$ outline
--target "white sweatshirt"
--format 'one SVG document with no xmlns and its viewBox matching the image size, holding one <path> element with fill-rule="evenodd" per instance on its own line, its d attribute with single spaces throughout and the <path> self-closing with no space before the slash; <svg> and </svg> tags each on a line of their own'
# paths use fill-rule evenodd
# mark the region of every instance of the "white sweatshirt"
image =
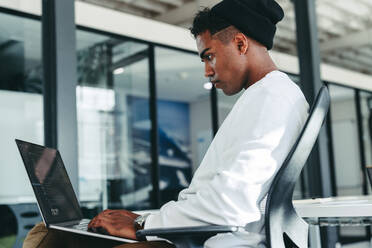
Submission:
<svg viewBox="0 0 372 248">
<path fill-rule="evenodd" d="M 248 247 L 265 247 L 264 213 L 265 201 L 268 190 L 274 176 L 286 157 L 299 134 L 308 116 L 308 105 L 299 87 L 284 73 L 277 71 L 273 71 L 247 89 L 237 101 L 218 131 L 195 174 L 189 187 L 181 191 L 177 201 L 171 201 L 162 206 L 159 212 L 148 217 L 145 224 L 145 228 L 197 226 L 210 224 L 225 225 L 232 225 L 245 227 L 246 232 L 231 234 L 220 234 L 207 240 L 204 246 L 213 248 Z"/>
</svg>

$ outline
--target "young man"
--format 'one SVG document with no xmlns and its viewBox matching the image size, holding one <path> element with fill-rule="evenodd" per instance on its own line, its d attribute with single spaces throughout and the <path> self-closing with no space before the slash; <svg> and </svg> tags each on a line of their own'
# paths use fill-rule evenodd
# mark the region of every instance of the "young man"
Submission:
<svg viewBox="0 0 372 248">
<path fill-rule="evenodd" d="M 246 89 L 225 120 L 211 144 L 189 187 L 181 192 L 177 201 L 172 201 L 162 206 L 159 213 L 140 217 L 128 211 L 122 210 L 105 210 L 91 221 L 89 227 L 94 230 L 104 229 L 110 234 L 135 239 L 136 228 L 147 228 L 193 226 L 211 224 L 240 226 L 245 227 L 246 232 L 222 234 L 211 238 L 205 243 L 205 247 L 265 247 L 264 219 L 263 212 L 267 192 L 273 178 L 298 136 L 307 117 L 308 105 L 300 89 L 289 78 L 285 73 L 280 73 L 267 52 L 272 48 L 276 23 L 283 18 L 283 10 L 274 0 L 224 0 L 211 9 L 205 9 L 196 15 L 191 32 L 195 36 L 199 54 L 205 65 L 205 75 L 213 84 L 227 95 L 232 95 Z M 155 247 L 149 242 L 143 247 Z M 144 223 L 144 225 L 132 225 L 137 222 Z"/>
</svg>

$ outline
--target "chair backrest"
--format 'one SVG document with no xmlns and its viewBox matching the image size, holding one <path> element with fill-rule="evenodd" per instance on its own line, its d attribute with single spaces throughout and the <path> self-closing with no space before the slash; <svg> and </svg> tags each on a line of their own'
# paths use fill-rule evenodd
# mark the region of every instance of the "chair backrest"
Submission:
<svg viewBox="0 0 372 248">
<path fill-rule="evenodd" d="M 308 225 L 298 216 L 293 207 L 292 198 L 295 185 L 315 143 L 329 108 L 330 99 L 328 90 L 326 86 L 322 86 L 310 110 L 308 118 L 298 138 L 290 151 L 283 164 L 275 176 L 268 193 L 265 211 L 265 225 L 267 245 L 272 248 L 281 247 L 307 247 L 308 229 Z"/>
<path fill-rule="evenodd" d="M 35 203 L 24 203 L 20 204 L 8 205 L 13 212 L 16 218 L 17 222 L 18 229 L 17 232 L 16 240 L 14 245 L 13 248 L 20 248 L 23 246 L 23 242 L 27 235 L 30 230 L 38 223 L 42 221 L 37 204 Z"/>
</svg>

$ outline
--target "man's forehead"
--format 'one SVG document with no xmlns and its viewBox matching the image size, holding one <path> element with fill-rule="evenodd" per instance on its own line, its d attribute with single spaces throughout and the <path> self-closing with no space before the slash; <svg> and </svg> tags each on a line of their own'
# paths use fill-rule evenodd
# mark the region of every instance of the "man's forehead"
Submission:
<svg viewBox="0 0 372 248">
<path fill-rule="evenodd" d="M 209 31 L 208 30 L 204 32 L 198 35 L 197 35 L 196 39 L 196 43 L 199 53 L 206 48 L 211 45 L 212 41 L 212 37 Z"/>
</svg>

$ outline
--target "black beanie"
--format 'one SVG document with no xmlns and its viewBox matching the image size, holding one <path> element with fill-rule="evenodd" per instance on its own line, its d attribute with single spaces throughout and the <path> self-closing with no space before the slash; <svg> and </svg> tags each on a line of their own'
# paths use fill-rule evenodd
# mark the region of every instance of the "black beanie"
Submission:
<svg viewBox="0 0 372 248">
<path fill-rule="evenodd" d="M 284 18 L 284 13 L 281 7 L 273 0 L 223 0 L 211 9 L 211 14 L 218 16 L 237 28 L 246 35 L 266 46 L 269 51 L 273 46 L 273 40 L 276 30 L 276 24 Z"/>
</svg>

